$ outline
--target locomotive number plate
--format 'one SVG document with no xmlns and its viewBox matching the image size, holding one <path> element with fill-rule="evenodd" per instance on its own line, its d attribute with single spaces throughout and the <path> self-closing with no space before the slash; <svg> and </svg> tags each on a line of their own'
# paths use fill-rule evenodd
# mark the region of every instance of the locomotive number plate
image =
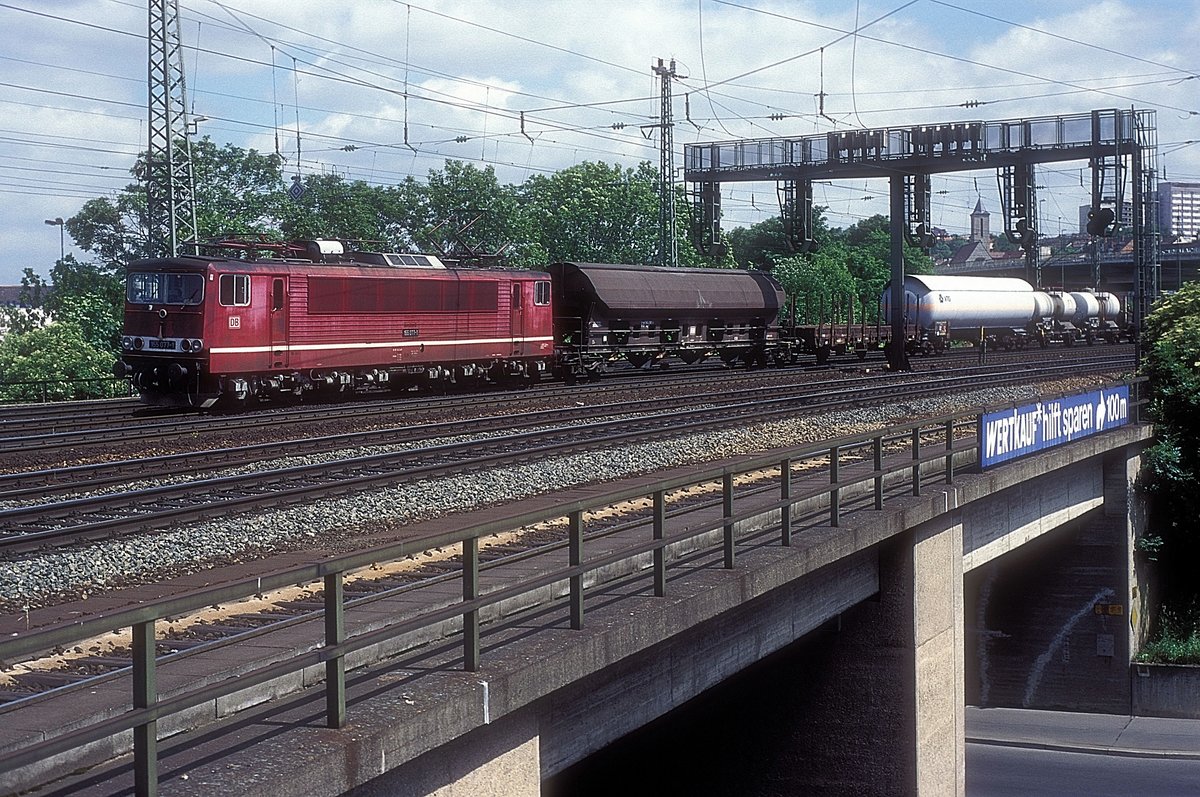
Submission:
<svg viewBox="0 0 1200 797">
<path fill-rule="evenodd" d="M 148 348 L 158 350 L 176 350 L 176 344 L 175 340 L 165 339 L 149 339 L 147 343 Z"/>
<path fill-rule="evenodd" d="M 414 338 L 419 336 L 419 329 L 408 328 L 403 330 L 403 337 L 408 338 Z"/>
</svg>

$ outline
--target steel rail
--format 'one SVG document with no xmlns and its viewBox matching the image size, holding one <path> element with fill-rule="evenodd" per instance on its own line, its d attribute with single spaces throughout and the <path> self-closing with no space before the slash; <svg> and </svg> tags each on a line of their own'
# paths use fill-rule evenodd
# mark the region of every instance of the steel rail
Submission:
<svg viewBox="0 0 1200 797">
<path fill-rule="evenodd" d="M 649 379 L 658 387 L 695 385 L 699 374 L 710 385 L 814 370 L 810 363 L 794 366 L 747 371 L 697 365 L 670 372 L 637 370 L 607 374 L 601 381 L 567 387 L 556 383 L 510 391 L 497 390 L 438 396 L 428 395 L 388 398 L 379 395 L 359 396 L 350 401 L 309 403 L 302 406 L 277 405 L 238 414 L 198 413 L 133 405 L 131 399 L 72 402 L 50 405 L 22 405 L 0 408 L 0 454 L 47 452 L 118 442 L 171 440 L 191 434 L 235 432 L 248 427 L 280 427 L 341 419 L 361 419 L 466 404 L 485 403 L 495 405 L 563 396 L 565 390 L 592 395 L 623 392 L 631 381 L 643 386 Z M 840 365 L 854 370 L 872 365 L 849 355 L 834 358 L 819 370 L 831 370 Z M 924 361 L 929 364 L 950 363 L 976 355 L 951 353 Z M 1028 354 L 997 352 L 988 354 L 997 363 L 1018 356 L 1028 360 Z M 116 418 L 132 421 L 113 427 L 113 414 L 107 410 L 115 405 L 119 410 Z M 1122 352 L 1109 347 L 1106 359 Z"/>
<path fill-rule="evenodd" d="M 418 477 L 430 477 L 631 442 L 676 437 L 686 433 L 739 425 L 795 413 L 798 407 L 812 409 L 851 406 L 897 394 L 908 397 L 939 394 L 979 383 L 979 376 L 952 376 L 925 381 L 919 389 L 907 382 L 766 398 L 758 396 L 713 407 L 684 409 L 518 433 L 482 440 L 476 440 L 273 469 L 248 475 L 227 476 L 0 510 L 0 552 L 13 555 L 64 541 L 77 541 L 189 522 L 232 511 L 302 502 L 395 483 Z M 1021 369 L 1003 378 L 1000 383 L 1024 382 L 1033 377 L 1075 371 L 1075 365 L 1060 365 L 1037 369 Z M 988 373 L 986 385 L 998 384 L 996 374 Z"/>
</svg>

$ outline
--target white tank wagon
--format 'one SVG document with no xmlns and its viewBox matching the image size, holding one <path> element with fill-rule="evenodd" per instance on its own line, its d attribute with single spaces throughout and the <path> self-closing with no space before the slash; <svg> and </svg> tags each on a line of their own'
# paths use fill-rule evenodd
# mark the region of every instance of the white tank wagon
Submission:
<svg viewBox="0 0 1200 797">
<path fill-rule="evenodd" d="M 909 352 L 937 353 L 951 340 L 978 341 L 981 334 L 1006 348 L 1023 346 L 1037 335 L 1042 319 L 1054 317 L 1055 301 L 1047 292 L 1035 291 L 1027 281 L 1015 278 L 935 275 L 906 275 L 905 280 L 905 323 Z M 886 287 L 883 296 L 883 313 L 889 313 L 889 293 Z"/>
<path fill-rule="evenodd" d="M 1113 294 L 1106 292 L 1080 291 L 1071 293 L 1076 305 L 1075 313 L 1070 320 L 1073 325 L 1079 329 L 1090 345 L 1098 336 L 1111 343 L 1116 343 L 1121 335 L 1122 310 L 1120 300 Z"/>
<path fill-rule="evenodd" d="M 1038 291 L 1026 281 L 1019 278 L 936 275 L 907 275 L 905 279 L 905 326 L 909 353 L 938 353 L 952 340 L 979 341 L 981 334 L 989 343 L 1006 349 L 1021 348 L 1034 341 L 1043 347 L 1051 342 L 1074 343 L 1085 340 L 1090 344 L 1098 337 L 1115 343 L 1120 337 L 1121 304 L 1112 293 L 1087 291 Z M 884 288 L 881 311 L 889 318 L 889 290 Z"/>
</svg>

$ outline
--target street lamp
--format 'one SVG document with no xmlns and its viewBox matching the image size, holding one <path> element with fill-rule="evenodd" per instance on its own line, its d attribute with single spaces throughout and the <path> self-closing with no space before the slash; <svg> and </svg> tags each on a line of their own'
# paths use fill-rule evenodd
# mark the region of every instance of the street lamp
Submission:
<svg viewBox="0 0 1200 797">
<path fill-rule="evenodd" d="M 43 223 L 53 226 L 58 226 L 60 230 L 60 262 L 65 259 L 65 222 L 61 217 L 57 217 L 54 219 L 46 219 Z"/>
</svg>

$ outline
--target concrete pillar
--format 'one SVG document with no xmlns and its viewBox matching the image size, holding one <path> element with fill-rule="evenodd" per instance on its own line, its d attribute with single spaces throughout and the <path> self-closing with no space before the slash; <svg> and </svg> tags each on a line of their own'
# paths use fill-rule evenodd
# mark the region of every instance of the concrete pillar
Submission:
<svg viewBox="0 0 1200 797">
<path fill-rule="evenodd" d="M 797 740 L 803 751 L 804 772 L 797 775 L 797 793 L 910 794 L 960 795 L 965 793 L 964 658 L 962 555 L 962 529 L 956 511 L 883 545 L 879 553 L 880 589 L 878 600 L 860 604 L 844 614 L 839 632 L 828 635 L 822 654 L 803 669 L 809 682 L 796 688 L 807 688 L 803 736 Z"/>
<path fill-rule="evenodd" d="M 915 656 L 913 677 L 916 689 L 915 722 L 915 758 L 917 774 L 917 794 L 965 794 L 965 717 L 964 610 L 962 558 L 963 546 L 962 528 L 956 512 L 942 528 L 930 522 L 916 529 L 911 565 Z"/>
</svg>

